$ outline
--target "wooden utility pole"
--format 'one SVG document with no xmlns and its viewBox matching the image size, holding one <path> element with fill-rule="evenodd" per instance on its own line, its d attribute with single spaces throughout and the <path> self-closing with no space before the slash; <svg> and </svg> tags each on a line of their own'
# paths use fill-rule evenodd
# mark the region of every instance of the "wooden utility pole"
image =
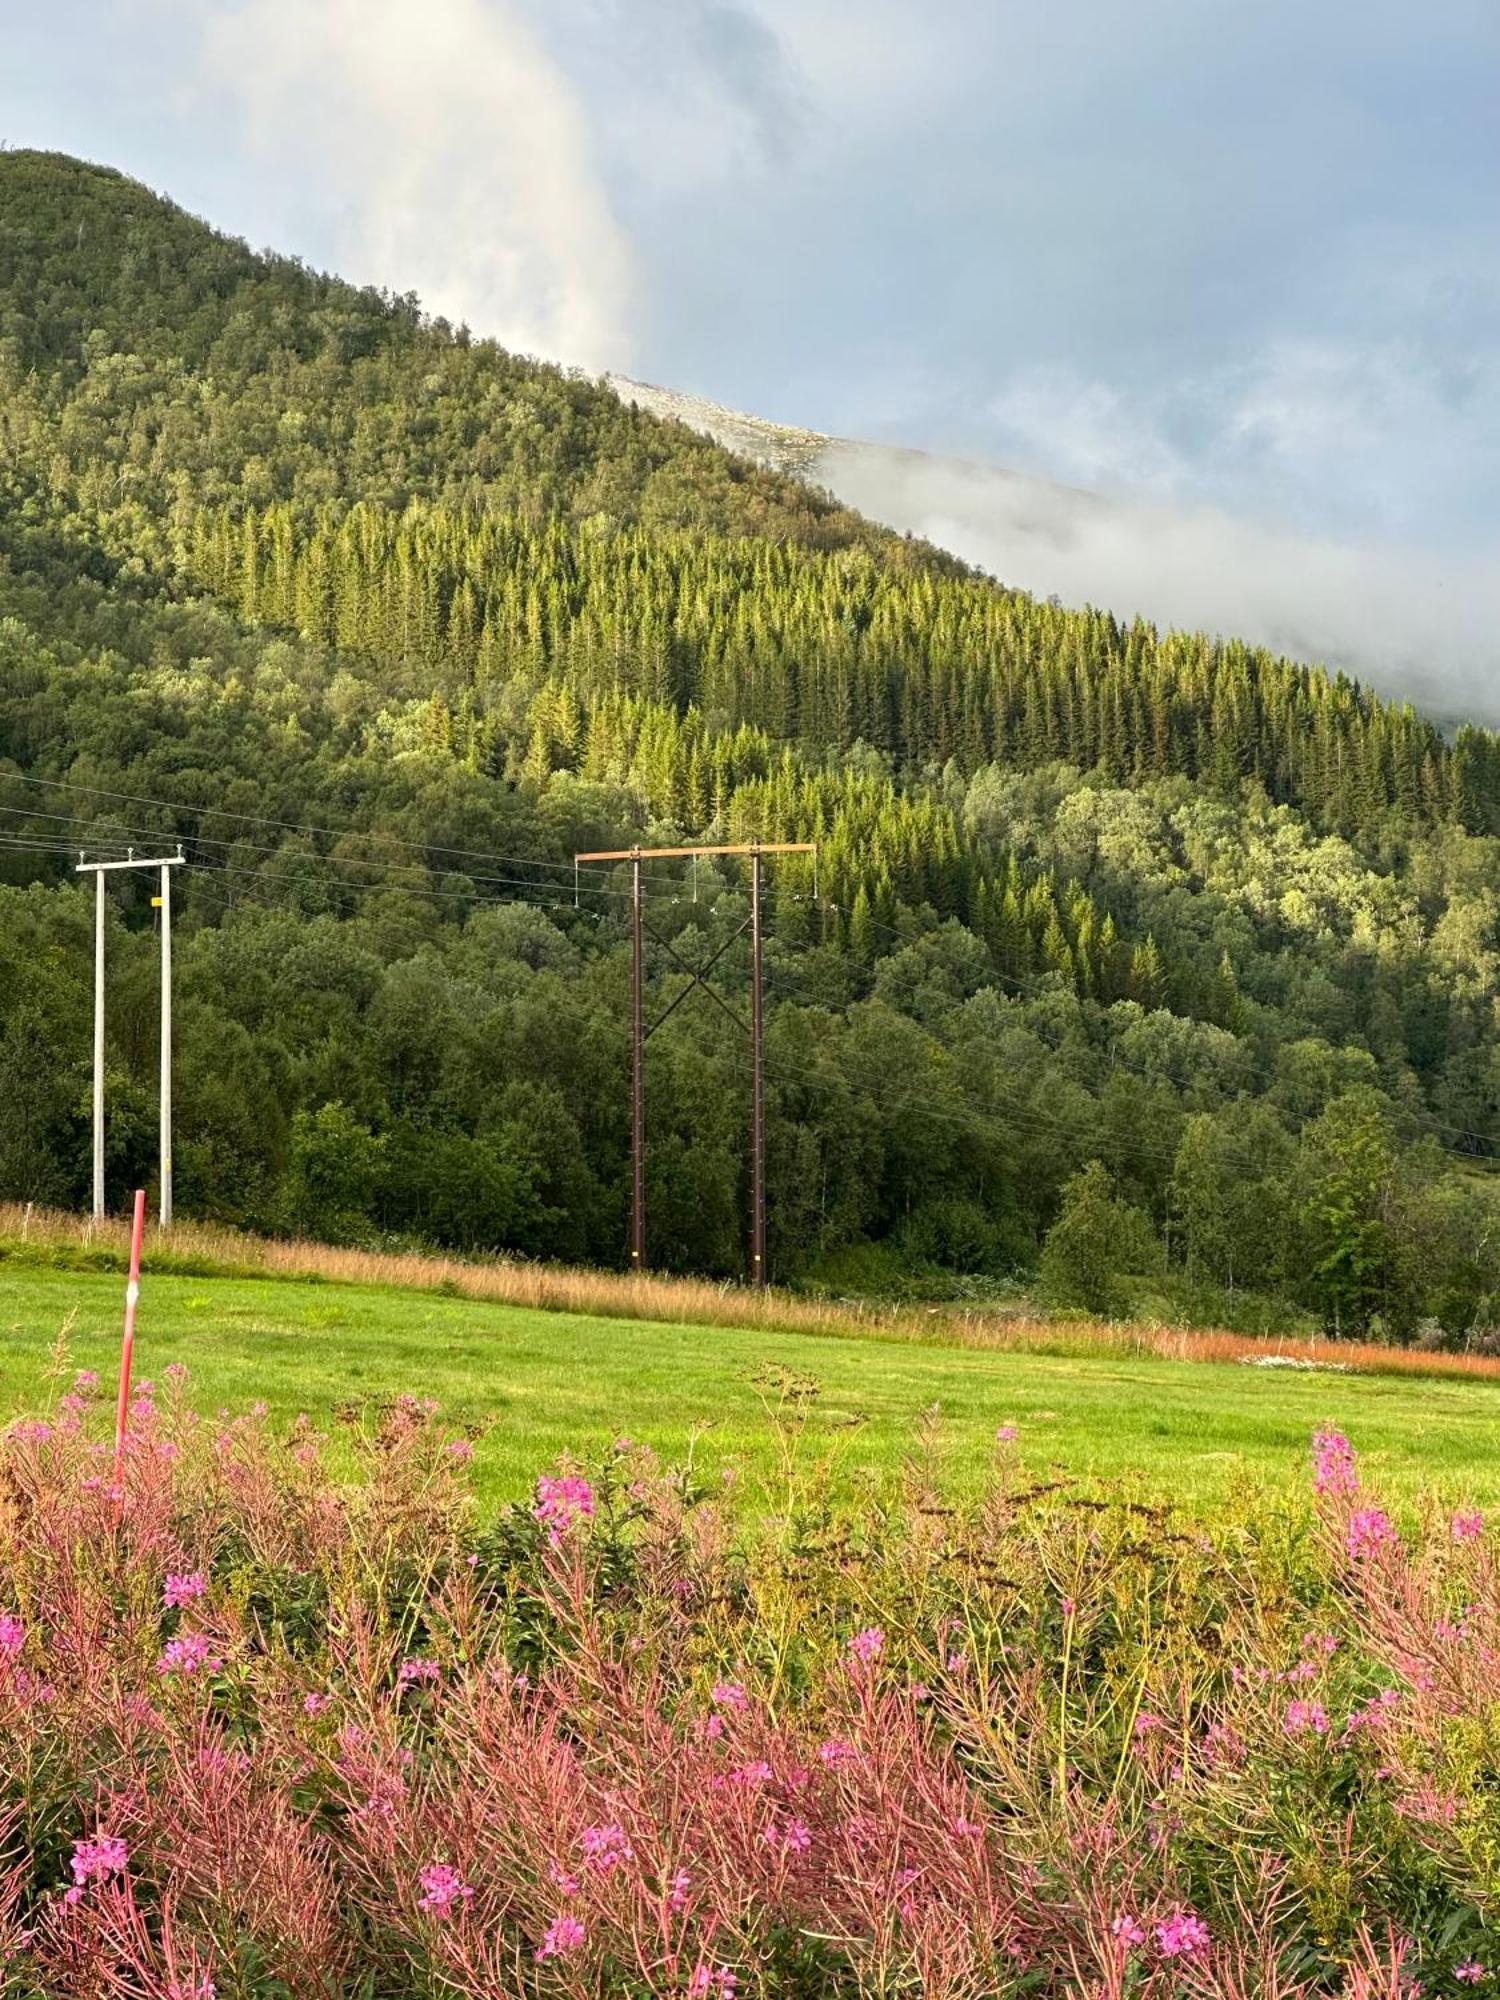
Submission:
<svg viewBox="0 0 1500 2000">
<path fill-rule="evenodd" d="M 695 987 L 699 985 L 740 1030 L 749 1034 L 752 1063 L 750 1272 L 756 1286 L 767 1285 L 766 1237 L 762 865 L 765 855 L 817 852 L 814 843 L 753 843 L 618 850 L 576 854 L 575 865 L 629 861 L 631 868 L 632 990 L 631 1269 L 644 1270 L 646 1259 L 645 1202 L 645 1043 Z M 668 942 L 649 932 L 643 921 L 642 862 L 648 859 L 690 858 L 695 862 L 705 856 L 749 856 L 751 864 L 751 913 L 701 968 L 688 965 Z M 751 1015 L 749 1025 L 708 985 L 706 976 L 734 942 L 748 930 L 752 946 Z M 644 942 L 647 935 L 668 954 L 690 982 L 648 1028 L 644 1013 Z"/>
<path fill-rule="evenodd" d="M 763 1083 L 763 982 L 761 910 L 762 854 L 757 848 L 751 860 L 751 955 L 752 959 L 751 1018 L 752 1076 L 751 1151 L 751 1281 L 760 1287 L 767 1284 L 766 1241 L 764 1092 Z"/>
<path fill-rule="evenodd" d="M 163 1228 L 172 1221 L 172 1130 L 171 918 L 170 889 L 171 869 L 186 864 L 180 849 L 175 856 L 136 859 L 132 849 L 126 860 L 90 862 L 81 856 L 74 872 L 96 874 L 93 1070 L 93 1216 L 101 1220 L 105 1213 L 104 1082 L 105 1068 L 105 874 L 114 871 L 159 870 L 161 894 L 155 899 L 161 911 L 161 1010 L 159 1108 L 159 1216 Z"/>
<path fill-rule="evenodd" d="M 645 1218 L 644 1127 L 645 1105 L 644 1070 L 645 1039 L 644 1012 L 642 859 L 638 851 L 632 857 L 632 1108 L 631 1137 L 632 1200 L 631 1211 L 631 1268 L 639 1273 L 645 1266 Z"/>
</svg>

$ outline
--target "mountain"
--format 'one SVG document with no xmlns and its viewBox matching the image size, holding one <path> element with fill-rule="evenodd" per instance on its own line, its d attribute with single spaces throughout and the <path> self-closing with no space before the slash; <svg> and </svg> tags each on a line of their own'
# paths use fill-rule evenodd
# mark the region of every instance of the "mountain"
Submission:
<svg viewBox="0 0 1500 2000">
<path fill-rule="evenodd" d="M 1500 591 L 1492 563 L 1310 536 L 1214 508 L 1100 494 L 978 460 L 819 433 L 782 425 L 685 393 L 611 376 L 621 400 L 680 422 L 759 464 L 793 475 L 891 529 L 916 535 L 1036 595 L 1097 605 L 1129 620 L 1139 614 L 1173 627 L 1236 633 L 1278 653 L 1323 662 L 1434 708 L 1455 728 L 1464 720 L 1500 722 L 1495 633 L 1500 620 Z"/>
<path fill-rule="evenodd" d="M 263 1228 L 617 1261 L 624 1246 L 628 968 L 623 882 L 572 865 L 579 849 L 755 838 L 816 839 L 819 855 L 771 869 L 768 1146 L 773 1270 L 810 1283 L 986 1290 L 1043 1282 L 1055 1297 L 1281 1325 L 1290 1316 L 1460 1338 L 1487 1324 L 1500 1283 L 1484 1168 L 1500 1139 L 1500 745 L 1256 646 L 1040 602 L 615 392 L 223 236 L 115 172 L 52 155 L 0 154 L 0 872 L 0 1194 L 77 1204 L 87 1192 L 91 911 L 71 859 L 178 841 L 178 1205 Z M 716 964 L 731 1010 L 744 1001 L 743 875 L 730 863 L 650 871 L 653 1003 L 668 1017 L 650 1042 L 648 1207 L 653 1261 L 733 1275 L 744 1265 L 745 1045 L 720 1011 L 678 997 L 677 962 Z M 154 1151 L 155 957 L 148 883 L 124 876 L 109 903 L 111 1189 L 147 1177 Z M 1067 1249 L 1102 1237 L 1120 1273 Z"/>
</svg>

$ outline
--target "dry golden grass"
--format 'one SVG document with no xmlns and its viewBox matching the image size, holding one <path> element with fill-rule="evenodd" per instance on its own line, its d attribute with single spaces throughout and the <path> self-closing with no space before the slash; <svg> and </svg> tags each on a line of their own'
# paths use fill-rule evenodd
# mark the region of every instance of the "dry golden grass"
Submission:
<svg viewBox="0 0 1500 2000">
<path fill-rule="evenodd" d="M 889 1306 L 813 1299 L 702 1279 L 627 1274 L 498 1258 L 477 1260 L 343 1248 L 306 1240 L 262 1238 L 221 1226 L 179 1221 L 170 1231 L 148 1228 L 145 1268 L 362 1284 L 433 1290 L 523 1308 L 607 1318 L 746 1328 L 843 1338 L 886 1338 L 954 1346 L 1056 1353 L 1142 1355 L 1187 1362 L 1235 1363 L 1277 1357 L 1368 1374 L 1498 1378 L 1500 1358 L 1286 1336 L 1273 1339 L 1151 1323 L 1117 1323 L 978 1308 Z M 87 1218 L 27 1205 L 0 1203 L 0 1253 L 86 1263 L 99 1256 L 122 1265 L 128 1250 L 128 1226 L 123 1220 Z"/>
</svg>

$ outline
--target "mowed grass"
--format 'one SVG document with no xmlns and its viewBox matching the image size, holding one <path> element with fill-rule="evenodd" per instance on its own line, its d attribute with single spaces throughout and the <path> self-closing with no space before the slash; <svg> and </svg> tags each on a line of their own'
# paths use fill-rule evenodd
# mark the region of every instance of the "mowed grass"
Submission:
<svg viewBox="0 0 1500 2000">
<path fill-rule="evenodd" d="M 591 1456 L 625 1434 L 675 1462 L 689 1454 L 712 1475 L 735 1464 L 747 1506 L 778 1505 L 784 1488 L 772 1373 L 782 1369 L 818 1386 L 798 1449 L 803 1473 L 827 1462 L 836 1494 L 889 1484 L 914 1458 L 935 1466 L 941 1484 L 957 1496 L 982 1480 L 1000 1424 L 1020 1426 L 1016 1450 L 1030 1475 L 1063 1474 L 1208 1511 L 1238 1487 L 1285 1489 L 1305 1481 L 1311 1430 L 1329 1423 L 1350 1433 L 1372 1478 L 1391 1494 L 1500 1501 L 1500 1382 L 1287 1372 L 1216 1362 L 979 1350 L 877 1337 L 845 1338 L 722 1326 L 700 1327 L 532 1310 L 387 1286 L 147 1274 L 139 1319 L 137 1374 L 158 1377 L 170 1361 L 189 1365 L 198 1408 L 243 1410 L 261 1398 L 280 1420 L 305 1410 L 322 1423 L 349 1401 L 407 1391 L 438 1399 L 451 1420 L 486 1424 L 474 1461 L 481 1496 L 490 1503 L 521 1496 L 559 1455 Z M 123 1294 L 119 1276 L 37 1268 L 0 1263 L 0 1414 L 40 1409 L 63 1386 L 46 1377 L 52 1347 L 69 1316 L 68 1360 L 114 1382 Z"/>
</svg>

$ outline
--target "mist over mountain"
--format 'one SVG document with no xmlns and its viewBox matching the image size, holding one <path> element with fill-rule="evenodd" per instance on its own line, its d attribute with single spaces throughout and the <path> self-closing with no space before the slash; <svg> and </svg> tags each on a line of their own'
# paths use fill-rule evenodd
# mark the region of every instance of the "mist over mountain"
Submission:
<svg viewBox="0 0 1500 2000">
<path fill-rule="evenodd" d="M 1321 664 L 1415 701 L 1451 721 L 1500 721 L 1500 563 L 1318 538 L 1219 511 L 1095 493 L 981 461 L 832 436 L 777 423 L 659 386 L 610 377 L 622 397 L 693 427 L 738 452 L 824 488 L 871 519 L 934 542 L 1013 587 L 1071 604 L 1101 606 L 1124 618 L 1142 615 L 1163 626 L 1239 635 L 1280 654 Z"/>
</svg>

